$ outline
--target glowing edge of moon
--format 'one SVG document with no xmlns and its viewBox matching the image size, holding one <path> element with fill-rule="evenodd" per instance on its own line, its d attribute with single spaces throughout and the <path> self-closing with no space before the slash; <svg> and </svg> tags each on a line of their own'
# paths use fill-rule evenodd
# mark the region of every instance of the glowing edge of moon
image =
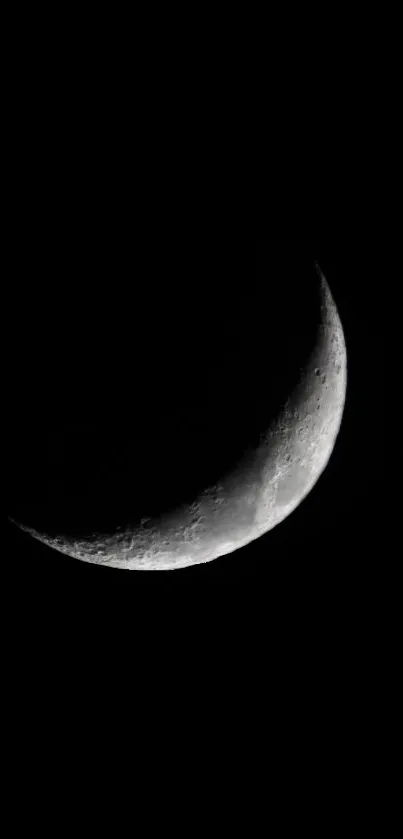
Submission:
<svg viewBox="0 0 403 839">
<path fill-rule="evenodd" d="M 237 550 L 268 532 L 290 515 L 311 491 L 328 464 L 340 430 L 347 393 L 347 350 L 341 321 L 331 291 L 318 265 L 321 288 L 321 313 L 316 345 L 296 387 L 279 414 L 262 437 L 258 449 L 246 451 L 242 460 L 220 484 L 206 488 L 190 506 L 181 508 L 154 521 L 146 520 L 135 530 L 129 526 L 112 535 L 95 533 L 85 539 L 75 540 L 64 535 L 56 537 L 41 533 L 11 518 L 18 527 L 46 545 L 64 554 L 88 562 L 126 569 L 147 570 L 170 570 L 207 562 Z"/>
</svg>

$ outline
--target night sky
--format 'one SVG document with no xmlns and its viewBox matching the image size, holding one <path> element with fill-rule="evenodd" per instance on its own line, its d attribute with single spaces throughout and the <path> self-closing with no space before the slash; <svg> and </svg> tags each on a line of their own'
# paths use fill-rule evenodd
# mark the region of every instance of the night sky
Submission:
<svg viewBox="0 0 403 839">
<path fill-rule="evenodd" d="M 221 75 L 205 52 L 193 50 L 197 30 L 177 26 L 180 49 L 175 51 L 164 27 L 129 28 L 125 50 L 122 32 L 102 34 L 97 13 L 86 28 L 82 15 L 65 14 L 62 25 L 36 8 L 29 17 L 26 8 L 6 37 L 3 178 L 5 186 L 2 246 L 3 427 L 1 547 L 2 662 L 7 791 L 14 816 L 58 823 L 91 797 L 92 755 L 109 778 L 90 813 L 105 812 L 111 777 L 137 813 L 147 787 L 147 818 L 190 815 L 188 789 L 193 792 L 191 825 L 218 800 L 238 815 L 248 804 L 248 827 L 259 800 L 271 802 L 272 777 L 287 795 L 287 809 L 325 823 L 356 808 L 356 821 L 380 812 L 383 829 L 396 784 L 389 753 L 396 741 L 393 710 L 400 650 L 395 650 L 401 607 L 394 604 L 400 541 L 391 539 L 396 481 L 385 480 L 386 453 L 397 480 L 399 410 L 395 387 L 386 395 L 388 364 L 385 348 L 391 320 L 381 304 L 382 297 L 398 311 L 397 263 L 392 278 L 375 267 L 375 252 L 391 243 L 369 229 L 347 229 L 345 209 L 362 225 L 357 186 L 364 180 L 372 218 L 376 204 L 376 161 L 386 184 L 382 151 L 373 152 L 374 103 L 366 120 L 363 84 L 320 88 L 323 37 L 313 43 L 315 109 L 308 113 L 309 89 L 298 84 L 297 73 L 284 96 L 284 68 L 289 65 L 287 47 L 258 100 L 220 43 Z M 240 550 L 209 563 L 175 571 L 132 572 L 80 562 L 45 547 L 7 521 L 12 512 L 47 517 L 61 472 L 66 503 L 60 524 L 65 527 L 84 482 L 91 482 L 99 500 L 105 469 L 113 471 L 135 426 L 136 473 L 119 482 L 101 515 L 112 523 L 132 492 L 143 514 L 196 489 L 235 459 L 294 384 L 313 340 L 316 299 L 312 282 L 314 262 L 319 262 L 338 306 L 347 341 L 348 391 L 342 426 L 329 465 L 302 504 L 276 528 Z M 322 228 L 309 227 L 307 191 L 302 189 L 301 238 L 278 238 L 265 214 L 283 223 L 274 183 L 277 174 L 285 207 L 293 212 L 297 190 L 288 190 L 297 172 L 303 173 Z M 314 168 L 335 210 L 331 220 L 314 181 Z M 339 199 L 326 188 L 334 171 L 343 174 Z M 60 429 L 67 425 L 77 431 L 72 445 L 60 444 Z M 286 151 L 282 160 L 271 141 L 281 137 Z M 289 778 L 301 795 L 291 802 Z M 202 786 L 195 775 L 196 765 L 204 769 Z M 206 443 L 194 449 L 202 431 Z"/>
</svg>

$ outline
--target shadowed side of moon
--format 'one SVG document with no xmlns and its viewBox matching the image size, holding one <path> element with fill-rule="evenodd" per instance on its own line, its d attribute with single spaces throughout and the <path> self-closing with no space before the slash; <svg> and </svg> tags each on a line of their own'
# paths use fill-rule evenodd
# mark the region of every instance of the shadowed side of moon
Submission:
<svg viewBox="0 0 403 839">
<path fill-rule="evenodd" d="M 133 366 L 111 370 L 112 394 L 105 390 L 106 357 L 99 380 L 92 370 L 88 373 L 90 409 L 83 416 L 79 406 L 85 404 L 85 388 L 76 385 L 74 399 L 78 410 L 63 413 L 60 422 L 54 420 L 51 432 L 33 423 L 19 450 L 21 471 L 16 470 L 13 518 L 25 529 L 57 550 L 84 560 L 126 568 L 176 568 L 210 560 L 243 546 L 286 518 L 312 488 L 330 457 L 341 421 L 346 391 L 346 353 L 341 323 L 332 297 L 323 277 L 313 278 L 310 286 L 303 289 L 305 320 L 301 322 L 296 298 L 288 305 L 285 297 L 273 294 L 273 311 L 263 319 L 252 296 L 250 307 L 241 299 L 237 318 L 250 319 L 255 327 L 231 332 L 230 322 L 223 330 L 221 301 L 209 323 L 208 340 L 198 321 L 183 324 L 173 337 L 165 327 L 159 332 L 170 342 L 165 361 L 160 362 L 156 379 Z M 199 347 L 184 364 L 183 346 Z M 141 348 L 141 340 L 127 349 L 134 359 Z M 284 348 L 288 334 L 293 335 L 288 353 Z M 282 316 L 282 329 L 270 321 Z M 18 486 L 18 474 L 24 475 L 23 486 Z M 37 479 L 41 471 L 46 473 L 42 481 Z"/>
</svg>

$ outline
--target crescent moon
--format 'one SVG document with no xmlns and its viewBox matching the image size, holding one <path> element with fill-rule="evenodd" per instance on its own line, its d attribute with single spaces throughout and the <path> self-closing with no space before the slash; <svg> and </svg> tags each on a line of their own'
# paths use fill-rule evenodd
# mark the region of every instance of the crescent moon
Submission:
<svg viewBox="0 0 403 839">
<path fill-rule="evenodd" d="M 341 425 L 347 390 L 347 350 L 341 320 L 333 297 L 324 275 L 317 265 L 320 285 L 320 314 L 315 345 L 295 387 L 278 414 L 230 472 L 220 482 L 205 488 L 193 501 L 155 519 L 142 520 L 138 527 L 127 526 L 110 535 L 95 533 L 78 538 L 71 536 L 43 533 L 10 517 L 17 526 L 53 549 L 83 561 L 124 569 L 151 570 L 177 569 L 210 561 L 237 550 L 274 528 L 293 512 L 313 488 L 329 462 Z"/>
</svg>

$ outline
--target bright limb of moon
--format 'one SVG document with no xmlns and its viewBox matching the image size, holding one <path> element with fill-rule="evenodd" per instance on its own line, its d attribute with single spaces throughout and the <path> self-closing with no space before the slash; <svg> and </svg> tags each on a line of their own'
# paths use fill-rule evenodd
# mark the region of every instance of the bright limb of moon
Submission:
<svg viewBox="0 0 403 839">
<path fill-rule="evenodd" d="M 272 529 L 290 515 L 314 487 L 329 462 L 341 425 L 347 391 L 347 351 L 341 322 L 334 299 L 319 267 L 321 304 L 316 343 L 297 384 L 278 414 L 261 436 L 258 445 L 246 451 L 244 457 L 220 483 L 208 487 L 189 504 L 156 519 L 143 520 L 140 526 L 123 528 L 110 535 L 94 533 L 87 537 L 50 536 L 16 521 L 17 525 L 40 541 L 62 553 L 84 561 L 127 569 L 150 570 L 169 570 L 207 562 L 239 549 Z"/>
</svg>

